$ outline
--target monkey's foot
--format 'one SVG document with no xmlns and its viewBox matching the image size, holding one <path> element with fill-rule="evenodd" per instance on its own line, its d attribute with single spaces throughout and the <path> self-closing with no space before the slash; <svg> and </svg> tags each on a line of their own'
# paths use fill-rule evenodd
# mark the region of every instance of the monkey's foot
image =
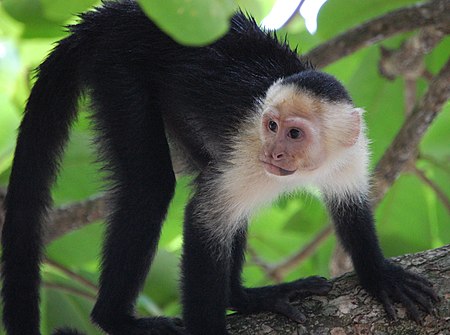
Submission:
<svg viewBox="0 0 450 335">
<path fill-rule="evenodd" d="M 267 311 L 278 313 L 283 315 L 299 323 L 303 323 L 306 319 L 305 315 L 296 308 L 290 304 L 290 299 L 300 296 L 304 297 L 312 295 L 325 295 L 332 289 L 332 284 L 322 277 L 308 277 L 310 278 L 301 279 L 291 282 L 278 285 L 255 288 L 242 288 L 239 293 L 233 295 L 231 302 L 231 309 L 244 314 Z"/>
<path fill-rule="evenodd" d="M 154 317 L 152 318 L 128 318 L 128 320 L 124 322 L 119 322 L 113 318 L 106 322 L 99 322 L 95 320 L 93 321 L 109 334 L 114 335 L 184 335 L 188 335 L 187 331 L 184 328 L 180 319 L 173 319 L 161 317 Z"/>
<path fill-rule="evenodd" d="M 433 304 L 440 301 L 431 284 L 428 280 L 419 275 L 392 264 L 386 261 L 385 266 L 379 278 L 374 279 L 371 281 L 366 280 L 366 285 L 362 285 L 370 292 L 380 300 L 384 307 L 389 318 L 393 319 L 397 318 L 394 302 L 399 302 L 404 306 L 409 316 L 418 324 L 422 324 L 419 308 L 432 315 L 434 308 Z"/>
</svg>

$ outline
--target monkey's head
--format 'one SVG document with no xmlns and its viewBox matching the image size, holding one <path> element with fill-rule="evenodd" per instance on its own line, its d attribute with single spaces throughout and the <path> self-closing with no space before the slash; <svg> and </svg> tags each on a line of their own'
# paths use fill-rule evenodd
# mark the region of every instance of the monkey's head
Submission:
<svg viewBox="0 0 450 335">
<path fill-rule="evenodd" d="M 283 79 L 279 80 L 270 87 L 262 103 L 262 113 L 260 135 L 262 146 L 259 158 L 265 170 L 270 174 L 278 176 L 286 176 L 296 174 L 304 174 L 326 165 L 330 159 L 336 162 L 336 156 L 354 146 L 360 136 L 362 127 L 361 116 L 362 110 L 354 107 L 350 98 L 344 87 L 334 77 L 315 71 L 305 71 Z"/>
</svg>

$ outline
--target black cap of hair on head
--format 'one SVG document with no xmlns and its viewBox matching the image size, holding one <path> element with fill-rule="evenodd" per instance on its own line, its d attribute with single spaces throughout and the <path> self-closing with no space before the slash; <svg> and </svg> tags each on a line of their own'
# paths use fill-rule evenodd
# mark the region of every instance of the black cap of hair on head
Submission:
<svg viewBox="0 0 450 335">
<path fill-rule="evenodd" d="M 294 84 L 300 88 L 308 91 L 319 97 L 330 101 L 331 102 L 347 102 L 352 103 L 351 98 L 342 84 L 337 79 L 330 75 L 325 73 L 312 70 L 307 70 L 292 75 L 283 79 L 281 83 L 282 85 L 289 84 Z"/>
</svg>

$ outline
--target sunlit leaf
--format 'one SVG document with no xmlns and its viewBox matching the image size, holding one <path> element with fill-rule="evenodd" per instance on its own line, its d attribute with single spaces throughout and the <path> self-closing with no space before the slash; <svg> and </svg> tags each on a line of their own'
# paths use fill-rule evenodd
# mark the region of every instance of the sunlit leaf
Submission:
<svg viewBox="0 0 450 335">
<path fill-rule="evenodd" d="M 43 8 L 43 12 L 44 16 L 50 20 L 58 22 L 63 22 L 67 20 L 77 14 L 86 10 L 90 8 L 94 5 L 100 2 L 97 0 L 79 0 L 75 1 L 59 0 L 40 0 Z"/>
<path fill-rule="evenodd" d="M 372 0 L 368 1 L 352 0 L 347 0 L 343 1 L 339 0 L 328 0 L 323 6 L 318 16 L 318 27 L 317 34 L 321 35 L 324 38 L 330 38 L 356 25 L 395 9 L 419 2 L 415 0 Z"/>
<path fill-rule="evenodd" d="M 155 0 L 137 0 L 148 15 L 158 26 L 175 40 L 181 43 L 189 45 L 202 45 L 210 43 L 222 36 L 227 32 L 229 25 L 229 20 L 235 8 L 233 0 L 169 0 L 165 1 Z"/>
<path fill-rule="evenodd" d="M 0 94 L 0 123 L 1 127 L 0 136 L 0 174 L 2 173 L 11 166 L 15 144 L 16 130 L 19 125 L 19 119 L 17 111 L 15 107 L 7 96 L 1 93 Z"/>
</svg>

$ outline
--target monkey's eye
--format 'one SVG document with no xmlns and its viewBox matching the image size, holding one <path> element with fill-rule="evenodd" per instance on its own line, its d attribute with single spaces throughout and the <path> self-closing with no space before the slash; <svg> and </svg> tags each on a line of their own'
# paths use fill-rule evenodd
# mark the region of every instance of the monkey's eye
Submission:
<svg viewBox="0 0 450 335">
<path fill-rule="evenodd" d="M 297 139 L 301 137 L 303 134 L 303 132 L 299 129 L 294 128 L 289 131 L 288 136 L 293 139 Z"/>
<path fill-rule="evenodd" d="M 268 123 L 268 129 L 273 132 L 276 132 L 278 127 L 277 123 L 275 121 L 271 120 Z"/>
</svg>

